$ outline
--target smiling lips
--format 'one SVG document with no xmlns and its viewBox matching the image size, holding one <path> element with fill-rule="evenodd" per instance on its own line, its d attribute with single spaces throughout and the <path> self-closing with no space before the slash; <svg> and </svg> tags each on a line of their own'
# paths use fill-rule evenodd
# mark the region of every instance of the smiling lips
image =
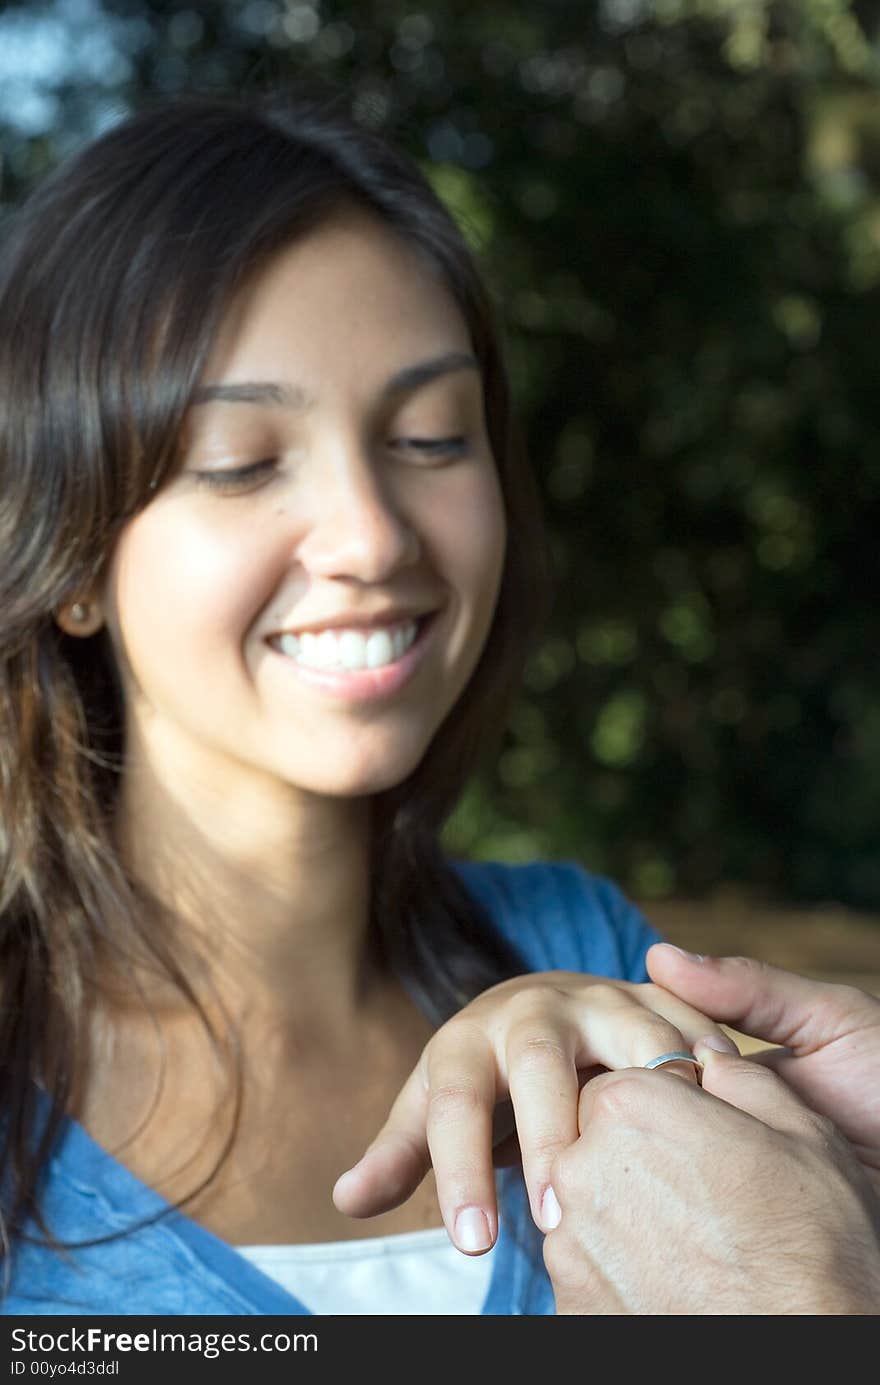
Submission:
<svg viewBox="0 0 880 1385">
<path fill-rule="evenodd" d="M 398 661 L 413 644 L 425 617 L 418 620 L 409 618 L 368 630 L 350 628 L 304 631 L 298 636 L 289 632 L 269 638 L 270 646 L 302 666 L 323 670 L 357 671 L 384 667 Z"/>
</svg>

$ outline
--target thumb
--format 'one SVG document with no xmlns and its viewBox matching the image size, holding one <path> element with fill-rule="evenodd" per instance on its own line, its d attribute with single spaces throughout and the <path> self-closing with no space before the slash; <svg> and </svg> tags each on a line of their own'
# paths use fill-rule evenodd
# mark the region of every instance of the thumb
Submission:
<svg viewBox="0 0 880 1385">
<path fill-rule="evenodd" d="M 396 1098 L 385 1123 L 358 1162 L 337 1179 L 332 1192 L 333 1201 L 338 1210 L 350 1217 L 367 1218 L 392 1209 L 401 1204 L 415 1191 L 431 1164 L 426 1132 L 427 1090 L 421 1074 L 421 1066 L 417 1065 Z"/>
<path fill-rule="evenodd" d="M 702 1090 L 777 1130 L 791 1133 L 803 1133 L 805 1116 L 809 1119 L 810 1109 L 773 1070 L 752 1059 L 715 1048 L 716 1036 L 709 1036 L 695 1043 L 693 1051 L 703 1064 Z"/>
<path fill-rule="evenodd" d="M 859 1003 L 859 993 L 850 988 L 813 980 L 747 957 L 703 957 L 688 953 L 670 944 L 654 944 L 649 950 L 645 961 L 652 980 L 713 1019 L 766 1042 L 787 1047 L 796 1053 L 811 1052 L 834 1041 L 852 1027 L 853 1007 Z"/>
</svg>

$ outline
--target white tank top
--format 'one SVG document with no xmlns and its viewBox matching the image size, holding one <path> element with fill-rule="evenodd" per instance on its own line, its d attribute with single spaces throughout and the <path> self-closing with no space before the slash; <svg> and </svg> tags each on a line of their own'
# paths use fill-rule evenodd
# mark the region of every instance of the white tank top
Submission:
<svg viewBox="0 0 880 1385">
<path fill-rule="evenodd" d="M 304 1245 L 236 1246 L 238 1252 L 317 1315 L 416 1315 L 429 1314 L 460 1315 L 480 1314 L 488 1291 L 495 1249 L 480 1256 L 466 1256 L 456 1249 L 443 1227 L 423 1231 L 347 1241 Z"/>
</svg>

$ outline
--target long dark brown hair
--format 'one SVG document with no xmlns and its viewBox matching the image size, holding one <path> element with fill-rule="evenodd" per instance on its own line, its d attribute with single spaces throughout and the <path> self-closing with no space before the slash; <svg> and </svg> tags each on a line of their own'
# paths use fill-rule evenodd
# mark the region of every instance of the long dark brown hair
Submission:
<svg viewBox="0 0 880 1385">
<path fill-rule="evenodd" d="M 115 126 L 49 176 L 20 209 L 6 234 L 0 258 L 0 1237 L 7 1244 L 33 1223 L 52 1240 L 39 1209 L 39 1177 L 67 1113 L 74 1116 L 88 1063 L 88 1015 L 102 958 L 146 958 L 196 1009 L 215 1040 L 172 931 L 154 927 L 159 904 L 125 871 L 111 832 L 124 758 L 122 697 L 107 633 L 84 639 L 65 636 L 54 618 L 60 607 L 100 579 L 121 527 L 149 502 L 175 467 L 181 425 L 231 296 L 278 251 L 346 205 L 368 209 L 408 242 L 448 287 L 465 318 L 482 373 L 487 426 L 506 508 L 506 558 L 494 619 L 479 665 L 416 769 L 401 783 L 372 798 L 371 921 L 376 948 L 436 1025 L 485 988 L 523 969 L 460 883 L 440 845 L 441 831 L 470 778 L 498 748 L 528 654 L 551 609 L 552 569 L 538 495 L 512 411 L 493 296 L 458 226 L 414 161 L 352 118 L 344 93 L 311 87 L 246 102 L 201 97 L 156 103 Z"/>
</svg>

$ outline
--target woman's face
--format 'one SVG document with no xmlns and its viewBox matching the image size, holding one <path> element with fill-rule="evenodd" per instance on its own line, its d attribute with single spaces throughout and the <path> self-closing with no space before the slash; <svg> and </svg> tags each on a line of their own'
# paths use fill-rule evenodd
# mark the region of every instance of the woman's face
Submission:
<svg viewBox="0 0 880 1385">
<path fill-rule="evenodd" d="M 101 597 L 125 692 L 130 764 L 148 763 L 181 789 L 192 775 L 205 787 L 226 791 L 245 774 L 263 776 L 321 795 L 371 794 L 399 782 L 413 770 L 472 675 L 491 626 L 506 547 L 503 504 L 485 424 L 481 384 L 464 319 L 448 291 L 389 229 L 361 212 L 328 223 L 281 253 L 234 304 L 213 347 L 198 401 L 185 423 L 181 468 L 121 532 Z M 392 610 L 436 613 L 402 658 Z M 300 666 L 305 650 L 325 666 L 323 671 Z M 332 672 L 341 657 L 368 669 Z M 335 636 L 320 636 L 327 623 L 342 626 Z M 379 630 L 358 630 L 377 615 Z M 409 379 L 395 377 L 437 361 Z"/>
</svg>

